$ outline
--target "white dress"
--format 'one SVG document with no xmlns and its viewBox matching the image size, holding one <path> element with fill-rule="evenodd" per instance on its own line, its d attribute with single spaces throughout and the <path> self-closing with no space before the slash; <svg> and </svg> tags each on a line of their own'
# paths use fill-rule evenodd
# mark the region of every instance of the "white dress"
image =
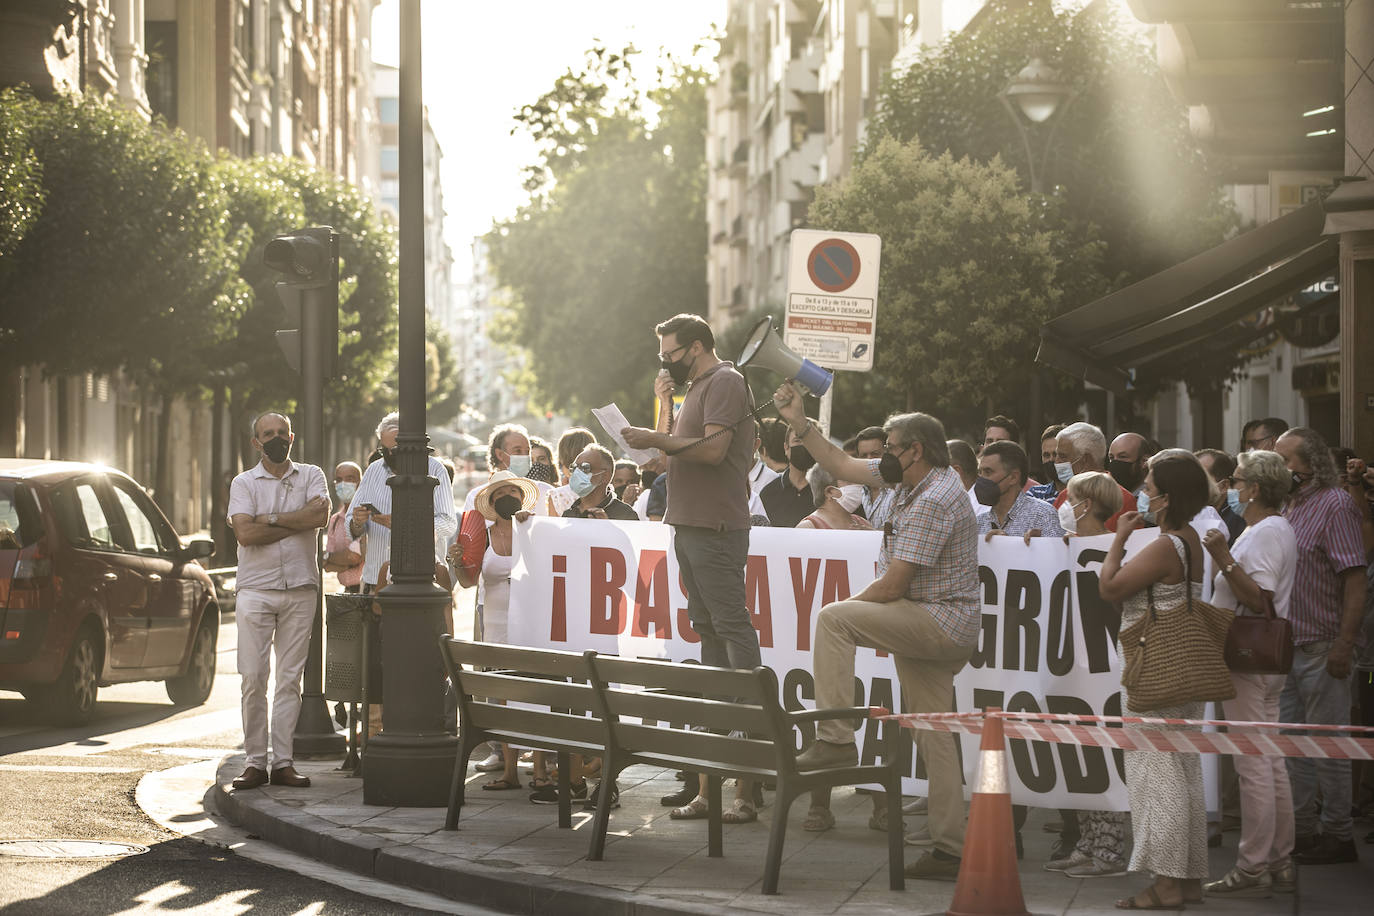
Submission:
<svg viewBox="0 0 1374 916">
<path fill-rule="evenodd" d="M 1126 779 L 1130 801 L 1134 847 L 1129 870 L 1180 879 L 1205 879 L 1208 874 L 1207 822 L 1200 755 L 1126 750 L 1125 755 Z M 1201 719 L 1206 704 L 1197 702 L 1143 712 L 1129 709 L 1125 684 L 1121 690 L 1124 716 Z M 1120 629 L 1124 630 L 1147 613 L 1150 604 L 1146 590 L 1125 599 Z M 1185 600 L 1185 581 L 1170 585 L 1156 583 L 1153 587 L 1155 605 L 1160 608 L 1172 607 Z M 1186 569 L 1186 546 L 1180 537 L 1168 535 Z M 1193 582 L 1193 597 L 1199 601 L 1200 584 Z M 1135 724 L 1127 728 L 1147 728 Z"/>
<path fill-rule="evenodd" d="M 514 557 L 497 554 L 489 544 L 484 554 L 479 585 L 479 612 L 480 640 L 485 642 L 508 643 L 508 615 L 510 595 L 510 579 Z"/>
</svg>

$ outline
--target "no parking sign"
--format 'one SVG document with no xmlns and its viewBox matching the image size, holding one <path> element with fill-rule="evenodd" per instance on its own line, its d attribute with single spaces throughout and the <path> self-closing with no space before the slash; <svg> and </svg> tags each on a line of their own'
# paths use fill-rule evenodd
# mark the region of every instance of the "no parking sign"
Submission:
<svg viewBox="0 0 1374 916">
<path fill-rule="evenodd" d="M 872 370 L 881 242 L 879 235 L 799 229 L 791 233 L 788 282 L 788 295 L 783 337 L 786 345 L 802 356 L 828 368 L 856 371 Z"/>
</svg>

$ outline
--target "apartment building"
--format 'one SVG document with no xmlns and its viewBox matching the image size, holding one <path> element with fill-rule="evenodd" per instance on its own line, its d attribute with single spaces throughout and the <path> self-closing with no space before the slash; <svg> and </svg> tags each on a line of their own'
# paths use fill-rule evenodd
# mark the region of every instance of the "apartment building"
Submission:
<svg viewBox="0 0 1374 916">
<path fill-rule="evenodd" d="M 913 53 L 964 26 L 982 5 L 982 0 L 731 0 L 717 62 L 718 78 L 708 93 L 708 295 L 710 319 L 722 327 L 757 306 L 781 306 L 785 299 L 788 240 L 792 230 L 803 224 L 816 185 L 841 178 L 852 165 L 854 153 L 863 140 L 885 73 Z"/>
<path fill-rule="evenodd" d="M 40 94 L 87 91 L 113 96 L 146 118 L 160 117 L 210 146 L 236 155 L 279 154 L 297 157 L 367 189 L 376 133 L 371 94 L 371 16 L 379 0 L 71 0 L 61 3 L 0 3 L 0 86 L 27 84 Z M 210 404 L 180 400 L 166 403 L 121 375 L 44 378 L 41 366 L 0 367 L 0 455 L 107 462 L 154 486 L 158 431 L 164 411 L 170 411 L 168 476 L 155 496 L 181 531 L 209 528 L 223 494 L 218 483 L 238 466 L 239 436 L 221 387 Z"/>
</svg>

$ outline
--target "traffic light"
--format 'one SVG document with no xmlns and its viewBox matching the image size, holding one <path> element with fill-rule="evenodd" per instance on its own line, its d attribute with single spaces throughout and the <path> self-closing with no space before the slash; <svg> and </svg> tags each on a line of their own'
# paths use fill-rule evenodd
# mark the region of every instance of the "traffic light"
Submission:
<svg viewBox="0 0 1374 916">
<path fill-rule="evenodd" d="M 312 227 L 270 239 L 264 251 L 264 265 L 287 276 L 275 285 L 285 313 L 287 327 L 276 332 L 276 339 L 290 366 L 297 372 L 315 372 L 323 379 L 337 375 L 338 347 L 338 235 L 331 227 Z"/>
</svg>

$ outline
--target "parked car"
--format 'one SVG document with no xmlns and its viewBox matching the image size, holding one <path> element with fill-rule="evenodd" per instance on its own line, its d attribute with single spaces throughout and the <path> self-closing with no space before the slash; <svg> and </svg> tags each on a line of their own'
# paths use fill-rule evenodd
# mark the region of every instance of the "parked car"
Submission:
<svg viewBox="0 0 1374 916">
<path fill-rule="evenodd" d="M 141 486 L 126 474 L 106 467 L 70 462 L 0 458 L 0 688 L 20 691 L 53 721 L 78 725 L 92 718 L 99 686 L 142 680 L 164 680 L 169 698 L 179 706 L 203 705 L 213 686 L 219 611 L 211 578 L 197 561 L 212 555 L 215 546 L 209 538 L 182 539 Z"/>
</svg>

